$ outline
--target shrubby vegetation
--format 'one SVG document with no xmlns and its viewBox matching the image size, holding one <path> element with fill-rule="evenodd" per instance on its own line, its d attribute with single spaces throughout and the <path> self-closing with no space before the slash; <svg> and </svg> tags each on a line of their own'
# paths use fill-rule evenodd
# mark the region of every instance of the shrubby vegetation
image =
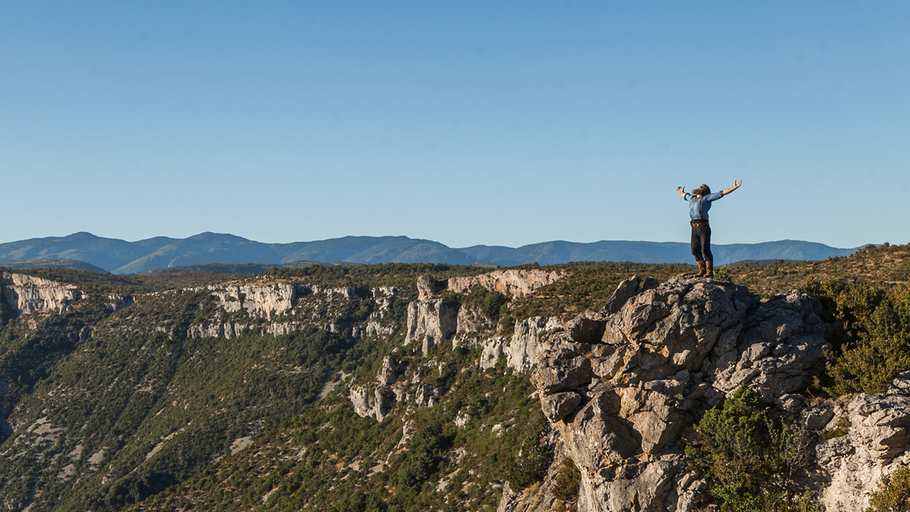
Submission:
<svg viewBox="0 0 910 512">
<path fill-rule="evenodd" d="M 708 410 L 695 427 L 699 435 L 699 441 L 685 448 L 691 467 L 705 474 L 713 484 L 710 494 L 721 502 L 721 511 L 729 512 L 824 510 L 798 483 L 797 475 L 805 469 L 809 461 L 810 434 L 797 424 L 773 419 L 765 410 L 758 395 L 745 383 L 736 390 L 733 396 L 726 399 L 722 407 Z"/>
<path fill-rule="evenodd" d="M 905 512 L 910 511 L 910 467 L 904 467 L 899 469 L 891 475 L 884 477 L 883 482 L 880 489 L 871 496 L 870 501 L 870 507 L 866 509 L 866 512 Z"/>
<path fill-rule="evenodd" d="M 829 282 L 825 283 L 811 282 L 805 287 L 808 292 L 817 295 L 823 303 L 823 319 L 833 324 L 834 329 L 829 338 L 833 346 L 824 372 L 817 380 L 817 385 L 833 396 L 862 392 L 882 392 L 887 384 L 899 373 L 910 368 L 910 289 L 904 286 L 887 289 L 874 288 L 866 284 Z"/>
</svg>

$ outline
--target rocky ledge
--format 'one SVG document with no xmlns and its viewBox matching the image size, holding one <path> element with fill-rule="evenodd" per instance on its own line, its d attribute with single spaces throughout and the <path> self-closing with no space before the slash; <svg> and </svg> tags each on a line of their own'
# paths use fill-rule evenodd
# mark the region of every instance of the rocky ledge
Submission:
<svg viewBox="0 0 910 512">
<path fill-rule="evenodd" d="M 583 475 L 577 509 L 587 511 L 697 511 L 707 484 L 685 466 L 684 447 L 695 433 L 692 427 L 707 409 L 719 404 L 743 382 L 750 384 L 767 402 L 783 410 L 805 407 L 798 394 L 808 385 L 812 370 L 830 347 L 824 337 L 830 327 L 819 318 L 821 307 L 818 299 L 795 290 L 763 302 L 745 287 L 714 280 L 681 276 L 658 286 L 655 282 L 641 283 L 637 277 L 623 283 L 604 310 L 582 314 L 542 341 L 532 379 L 540 393 L 543 412 L 559 431 L 568 453 Z"/>
</svg>

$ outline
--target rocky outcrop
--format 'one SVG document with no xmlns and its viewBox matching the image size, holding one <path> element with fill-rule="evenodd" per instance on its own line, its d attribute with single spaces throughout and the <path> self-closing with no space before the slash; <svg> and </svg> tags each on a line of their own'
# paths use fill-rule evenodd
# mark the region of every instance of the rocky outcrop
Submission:
<svg viewBox="0 0 910 512">
<path fill-rule="evenodd" d="M 528 372 L 537 362 L 538 341 L 548 332 L 561 328 L 561 325 L 557 319 L 545 317 L 531 317 L 516 324 L 513 335 L 509 344 L 502 349 L 506 359 L 507 366 L 520 373 Z"/>
<path fill-rule="evenodd" d="M 83 293 L 74 286 L 36 277 L 16 273 L 2 272 L 0 276 L 0 287 L 2 287 L 2 298 L 18 314 L 28 314 L 45 311 L 52 311 L 63 312 L 69 305 L 83 297 Z"/>
<path fill-rule="evenodd" d="M 108 297 L 109 302 L 105 305 L 111 312 L 116 312 L 130 306 L 136 302 L 136 298 L 132 295 L 110 294 Z"/>
<path fill-rule="evenodd" d="M 447 288 L 456 293 L 467 293 L 475 286 L 480 285 L 508 296 L 519 297 L 530 294 L 542 287 L 553 283 L 564 277 L 565 273 L 557 271 L 549 271 L 537 269 L 511 269 L 507 270 L 499 270 L 476 276 L 450 278 L 447 283 Z"/>
<path fill-rule="evenodd" d="M 422 301 L 427 299 L 446 289 L 448 285 L 448 280 L 438 280 L 429 275 L 422 275 L 417 278 L 416 285 L 418 292 L 418 300 Z"/>
<path fill-rule="evenodd" d="M 709 408 L 717 404 L 743 381 L 753 386 L 768 402 L 787 403 L 780 398 L 806 387 L 814 365 L 818 364 L 829 346 L 824 337 L 829 327 L 818 316 L 822 307 L 816 298 L 795 291 L 763 302 L 744 287 L 707 279 L 680 277 L 653 288 L 633 281 L 622 284 L 605 310 L 586 314 L 567 324 L 566 329 L 549 335 L 541 344 L 533 380 L 540 393 L 542 410 L 559 430 L 569 455 L 583 473 L 577 508 L 581 511 L 692 511 L 706 484 L 684 468 L 682 434 Z M 603 324 L 602 338 L 594 339 Z"/>
<path fill-rule="evenodd" d="M 818 426 L 810 424 L 813 420 L 822 423 L 825 431 L 841 434 L 818 444 L 815 449 L 817 462 L 823 470 L 824 484 L 822 499 L 828 511 L 849 510 L 865 510 L 873 492 L 878 490 L 884 476 L 910 464 L 910 452 L 906 451 L 910 439 L 910 372 L 904 372 L 896 378 L 886 392 L 873 394 L 864 393 L 851 396 L 838 403 L 821 402 L 807 407 L 803 414 L 809 427 Z"/>
<path fill-rule="evenodd" d="M 501 357 L 506 357 L 506 366 L 518 373 L 524 373 L 530 370 L 537 363 L 539 339 L 548 332 L 562 330 L 562 326 L 557 319 L 545 317 L 531 317 L 516 324 L 511 337 L 494 336 L 485 340 L 482 345 L 482 353 L 479 363 L 482 370 L 495 367 Z"/>
<path fill-rule="evenodd" d="M 421 342 L 422 353 L 426 355 L 430 349 L 457 332 L 458 304 L 436 298 L 411 302 L 408 306 L 407 330 L 404 344 L 407 345 L 416 341 Z"/>
<path fill-rule="evenodd" d="M 270 319 L 293 308 L 299 296 L 307 292 L 307 288 L 284 283 L 265 284 L 224 285 L 210 288 L 224 310 L 229 313 L 239 311 L 243 308 L 250 315 L 257 318 Z"/>
<path fill-rule="evenodd" d="M 388 414 L 391 410 L 395 402 L 395 395 L 391 390 L 383 386 L 351 386 L 349 397 L 353 405 L 355 412 L 362 417 L 373 416 L 378 421 L 382 421 Z"/>
<path fill-rule="evenodd" d="M 463 293 L 480 284 L 507 294 L 518 295 L 527 294 L 562 277 L 561 273 L 536 270 L 510 270 L 493 272 L 481 276 L 438 280 L 426 274 L 417 279 L 418 299 L 408 304 L 408 316 L 403 345 L 420 344 L 420 352 L 426 357 L 433 347 L 451 338 L 453 346 L 483 347 L 480 365 L 483 369 L 495 367 L 501 357 L 505 357 L 508 366 L 517 372 L 527 372 L 536 363 L 538 341 L 547 332 L 562 329 L 558 320 L 542 317 L 529 318 L 517 323 L 511 337 L 491 336 L 497 326 L 478 305 L 470 303 L 462 304 L 441 292 L 445 290 Z M 424 367 L 411 369 L 410 378 L 403 381 L 389 382 L 388 359 L 377 377 L 377 382 L 351 388 L 351 399 L 358 414 L 382 419 L 394 402 L 402 402 L 418 406 L 434 406 L 446 391 L 443 387 L 421 383 Z M 377 302 L 386 301 L 385 305 L 371 314 L 365 326 L 366 335 L 391 334 L 394 328 L 381 323 L 398 290 L 382 291 L 378 294 Z M 427 369 L 433 365 L 427 362 Z"/>
</svg>

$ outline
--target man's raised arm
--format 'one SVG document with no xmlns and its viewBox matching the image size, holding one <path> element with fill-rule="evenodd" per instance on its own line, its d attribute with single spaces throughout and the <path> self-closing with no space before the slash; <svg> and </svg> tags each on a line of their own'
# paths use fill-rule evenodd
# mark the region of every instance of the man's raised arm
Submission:
<svg viewBox="0 0 910 512">
<path fill-rule="evenodd" d="M 738 181 L 735 181 L 733 187 L 726 189 L 723 190 L 721 194 L 726 195 L 734 191 L 740 187 L 742 183 L 742 180 Z"/>
</svg>

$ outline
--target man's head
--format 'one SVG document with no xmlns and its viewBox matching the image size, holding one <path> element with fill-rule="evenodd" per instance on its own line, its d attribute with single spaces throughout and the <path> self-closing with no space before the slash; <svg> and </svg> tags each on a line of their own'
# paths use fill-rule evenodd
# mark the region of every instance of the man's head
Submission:
<svg viewBox="0 0 910 512">
<path fill-rule="evenodd" d="M 694 194 L 700 196 L 705 196 L 711 193 L 710 189 L 706 184 L 702 184 L 702 185 L 693 191 Z"/>
</svg>

